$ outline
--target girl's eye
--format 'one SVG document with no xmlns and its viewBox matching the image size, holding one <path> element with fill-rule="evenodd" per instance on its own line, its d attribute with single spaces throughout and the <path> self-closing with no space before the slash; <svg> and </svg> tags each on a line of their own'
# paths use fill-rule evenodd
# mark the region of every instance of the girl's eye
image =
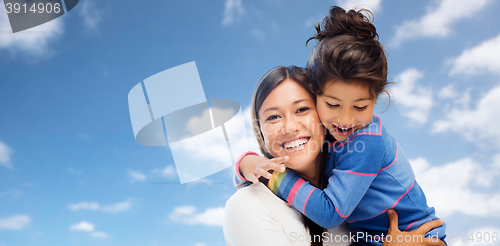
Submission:
<svg viewBox="0 0 500 246">
<path fill-rule="evenodd" d="M 337 104 L 333 105 L 327 102 L 326 101 L 327 107 L 332 108 L 336 108 L 340 106 L 341 105 Z"/>
<path fill-rule="evenodd" d="M 360 111 L 362 111 L 368 108 L 366 107 L 368 106 L 360 107 L 355 106 L 353 107 Z"/>
<path fill-rule="evenodd" d="M 309 110 L 311 108 L 307 107 L 303 107 L 299 109 L 298 108 L 297 113 L 303 113 Z"/>
<path fill-rule="evenodd" d="M 266 120 L 266 121 L 270 121 L 278 119 L 280 117 L 277 115 L 273 115 L 269 116 Z"/>
</svg>

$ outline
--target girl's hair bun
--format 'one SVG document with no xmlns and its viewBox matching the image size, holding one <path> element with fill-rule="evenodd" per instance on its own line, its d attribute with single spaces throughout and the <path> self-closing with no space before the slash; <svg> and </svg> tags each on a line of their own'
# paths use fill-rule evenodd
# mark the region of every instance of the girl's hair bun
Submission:
<svg viewBox="0 0 500 246">
<path fill-rule="evenodd" d="M 356 10 L 352 9 L 347 12 L 342 8 L 334 5 L 330 10 L 329 16 L 325 17 L 321 25 L 315 26 L 317 32 L 318 33 L 306 41 L 308 42 L 314 38 L 320 42 L 325 39 L 331 38 L 342 35 L 347 35 L 355 37 L 358 41 L 370 41 L 378 39 L 378 35 L 375 27 L 372 23 L 373 15 L 371 11 L 366 9 L 362 9 Z M 366 12 L 366 16 L 362 14 Z"/>
</svg>

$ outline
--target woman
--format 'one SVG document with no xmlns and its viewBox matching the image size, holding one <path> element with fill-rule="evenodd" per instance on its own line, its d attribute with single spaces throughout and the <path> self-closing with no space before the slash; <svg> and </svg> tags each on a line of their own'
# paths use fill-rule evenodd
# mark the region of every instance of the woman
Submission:
<svg viewBox="0 0 500 246">
<path fill-rule="evenodd" d="M 325 168 L 323 160 L 327 152 L 321 152 L 325 139 L 325 131 L 316 112 L 316 98 L 309 87 L 311 78 L 308 72 L 303 69 L 296 67 L 281 67 L 270 69 L 260 80 L 254 93 L 251 106 L 254 131 L 262 153 L 267 157 L 288 155 L 287 167 L 292 169 L 311 183 L 320 188 L 324 187 Z M 239 190 L 227 201 L 224 225 L 224 232 L 227 245 L 348 245 L 356 242 L 355 234 L 350 235 L 344 227 L 326 231 L 303 216 L 292 207 L 277 197 L 261 182 Z M 441 242 L 422 242 L 405 245 L 445 245 Z M 400 235 L 397 229 L 397 218 L 395 230 L 392 223 L 389 232 Z M 394 242 L 386 245 L 402 246 L 406 242 Z M 427 231 L 417 231 L 421 236 Z"/>
</svg>

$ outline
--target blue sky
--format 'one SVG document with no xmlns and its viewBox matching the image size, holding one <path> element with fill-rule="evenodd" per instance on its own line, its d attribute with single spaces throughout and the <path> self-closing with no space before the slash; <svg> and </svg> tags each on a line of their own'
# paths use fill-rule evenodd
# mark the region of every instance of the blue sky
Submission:
<svg viewBox="0 0 500 246">
<path fill-rule="evenodd" d="M 417 1 L 378 0 L 298 1 L 266 0 L 174 1 L 110 1 L 82 0 L 72 11 L 57 19 L 35 28 L 12 35 L 5 11 L 0 11 L 0 246 L 29 245 L 177 245 L 200 246 L 224 245 L 221 223 L 225 201 L 234 193 L 230 168 L 194 184 L 180 185 L 169 148 L 142 146 L 135 141 L 128 111 L 127 94 L 133 86 L 156 73 L 195 60 L 207 99 L 223 98 L 238 101 L 244 110 L 248 108 L 255 84 L 264 72 L 277 65 L 305 65 L 314 42 L 306 47 L 304 42 L 315 33 L 313 26 L 327 14 L 330 6 L 337 4 L 349 8 L 360 3 L 370 4 L 375 14 L 375 25 L 388 53 L 389 79 L 395 83 L 393 97 L 397 99 L 385 112 L 379 114 L 386 127 L 398 140 L 413 165 L 418 181 L 424 189 L 429 203 L 448 224 L 448 232 L 464 233 L 467 239 L 470 232 L 500 232 L 500 128 L 496 125 L 500 120 L 500 20 L 497 15 L 500 3 L 492 0 L 439 0 Z M 460 240 L 449 245 L 489 245 Z"/>
</svg>

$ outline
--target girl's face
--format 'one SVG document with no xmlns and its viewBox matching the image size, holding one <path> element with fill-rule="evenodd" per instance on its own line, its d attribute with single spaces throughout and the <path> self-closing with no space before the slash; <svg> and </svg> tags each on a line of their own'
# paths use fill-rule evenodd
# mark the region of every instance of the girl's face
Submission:
<svg viewBox="0 0 500 246">
<path fill-rule="evenodd" d="M 324 128 L 320 121 L 316 110 L 314 97 L 299 84 L 293 80 L 287 79 L 282 82 L 274 89 L 271 92 L 264 101 L 258 112 L 259 121 L 266 148 L 273 157 L 289 156 L 289 160 L 286 163 L 287 167 L 299 172 L 306 173 L 311 171 L 311 164 L 320 159 L 319 156 L 324 139 Z"/>
<path fill-rule="evenodd" d="M 323 95 L 317 96 L 317 111 L 322 123 L 331 133 L 337 141 L 346 141 L 353 132 L 366 126 L 370 123 L 373 116 L 374 105 L 376 104 L 376 98 L 374 99 L 371 95 L 368 87 L 355 83 L 348 83 L 341 81 L 332 81 L 326 83 Z"/>
</svg>

